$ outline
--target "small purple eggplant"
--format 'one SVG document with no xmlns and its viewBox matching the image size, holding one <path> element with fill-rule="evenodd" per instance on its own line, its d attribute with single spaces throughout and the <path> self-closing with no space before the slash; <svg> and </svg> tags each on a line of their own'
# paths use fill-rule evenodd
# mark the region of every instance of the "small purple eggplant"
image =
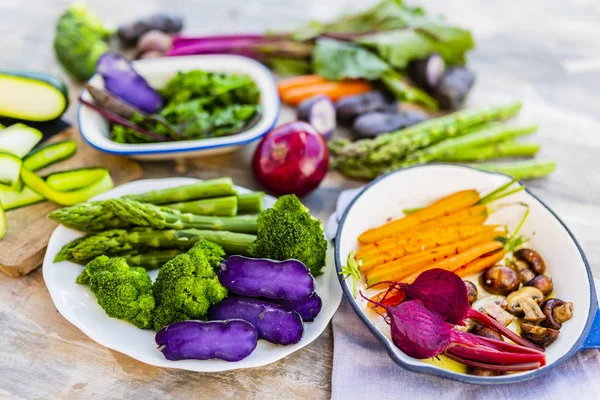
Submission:
<svg viewBox="0 0 600 400">
<path fill-rule="evenodd" d="M 156 91 L 149 86 L 145 79 L 136 72 L 132 65 L 126 58 L 119 54 L 108 52 L 101 56 L 97 64 L 97 72 L 101 74 L 104 80 L 106 90 L 116 95 L 128 103 L 144 112 L 150 114 L 158 111 L 162 106 L 162 98 Z"/>
<path fill-rule="evenodd" d="M 303 101 L 299 106 L 297 110 L 297 116 L 298 120 L 307 122 L 313 126 L 326 140 L 330 138 L 336 129 L 336 113 L 335 106 L 329 97 L 323 95 L 319 95 Z"/>
<path fill-rule="evenodd" d="M 407 69 L 409 78 L 416 84 L 426 90 L 429 91 L 436 87 L 443 78 L 445 70 L 445 61 L 439 54 L 433 53 L 427 58 L 410 62 Z"/>
<path fill-rule="evenodd" d="M 243 297 L 229 297 L 210 307 L 208 313 L 208 318 L 216 320 L 242 319 L 249 322 L 256 328 L 259 338 L 276 344 L 287 345 L 298 343 L 301 339 L 304 331 L 302 319 L 298 313 L 280 305 L 271 303 L 260 299 Z"/>
<path fill-rule="evenodd" d="M 273 300 L 278 304 L 280 304 L 298 313 L 302 318 L 303 322 L 312 322 L 317 316 L 320 312 L 322 307 L 322 300 L 316 292 L 307 299 L 295 302 L 289 302 Z"/>
<path fill-rule="evenodd" d="M 250 355 L 257 346 L 258 334 L 256 328 L 248 322 L 240 319 L 233 319 L 225 321 L 211 321 L 207 322 L 190 320 L 174 323 L 163 328 L 157 332 L 155 339 L 160 351 L 164 354 L 165 358 L 172 361 L 188 359 L 197 359 L 201 360 L 218 359 L 229 361 L 239 361 Z"/>
<path fill-rule="evenodd" d="M 315 290 L 314 279 L 305 265 L 297 260 L 276 261 L 260 258 L 251 258 L 240 256 L 230 256 L 221 265 L 218 278 L 221 284 L 232 292 L 242 296 L 257 297 L 294 302 L 304 300 L 311 296 Z"/>
</svg>

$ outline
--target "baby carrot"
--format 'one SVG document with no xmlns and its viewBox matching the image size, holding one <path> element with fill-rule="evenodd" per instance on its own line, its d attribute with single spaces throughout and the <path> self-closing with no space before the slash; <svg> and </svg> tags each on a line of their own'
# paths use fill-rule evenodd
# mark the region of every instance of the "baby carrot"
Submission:
<svg viewBox="0 0 600 400">
<path fill-rule="evenodd" d="M 277 86 L 280 96 L 282 96 L 284 92 L 291 89 L 300 87 L 329 82 L 325 79 L 317 75 L 304 75 L 302 76 L 297 76 L 285 79 L 278 82 Z"/>
<path fill-rule="evenodd" d="M 450 271 L 455 271 L 460 268 L 483 255 L 499 249 L 503 247 L 503 243 L 496 241 L 489 241 L 491 242 L 486 242 L 471 248 L 454 256 L 430 265 L 426 268 L 416 272 L 402 280 L 403 282 L 412 283 L 423 271 L 436 268 L 444 269 Z"/>
<path fill-rule="evenodd" d="M 506 250 L 502 249 L 493 253 L 484 255 L 470 262 L 464 266 L 454 272 L 460 276 L 463 277 L 480 272 L 487 268 L 492 266 L 503 259 L 506 254 Z"/>
<path fill-rule="evenodd" d="M 379 227 L 368 230 L 360 235 L 358 239 L 360 243 L 372 243 L 385 238 L 408 230 L 418 226 L 424 222 L 436 219 L 437 218 L 449 215 L 457 211 L 469 208 L 478 203 L 480 196 L 476 190 L 465 190 L 456 192 L 441 199 L 426 207 L 404 217 L 390 222 Z"/>
<path fill-rule="evenodd" d="M 490 242 L 498 235 L 493 231 L 478 235 L 456 243 L 444 246 L 403 257 L 391 262 L 373 268 L 365 273 L 366 282 L 368 286 L 385 281 L 403 281 L 404 278 L 422 270 L 425 267 L 448 259 L 483 243 Z"/>
<path fill-rule="evenodd" d="M 356 81 L 352 81 L 330 82 L 320 83 L 299 87 L 294 87 L 288 90 L 285 90 L 281 95 L 281 100 L 290 105 L 297 106 L 303 101 L 318 95 L 324 95 L 328 97 L 334 102 L 346 96 L 356 95 L 371 91 L 372 89 L 371 85 L 365 81 L 358 80 Z"/>
</svg>

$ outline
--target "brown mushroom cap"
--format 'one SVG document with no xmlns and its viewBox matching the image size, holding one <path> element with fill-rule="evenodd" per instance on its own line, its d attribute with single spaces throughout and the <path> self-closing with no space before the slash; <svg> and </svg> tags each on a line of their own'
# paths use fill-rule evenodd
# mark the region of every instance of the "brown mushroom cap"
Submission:
<svg viewBox="0 0 600 400">
<path fill-rule="evenodd" d="M 552 278 L 546 275 L 538 275 L 524 285 L 526 286 L 530 286 L 534 287 L 538 289 L 546 296 L 553 291 L 553 285 Z"/>
<path fill-rule="evenodd" d="M 478 295 L 478 290 L 475 284 L 474 285 L 471 281 L 465 280 L 464 282 L 466 286 L 467 290 L 467 293 L 469 304 L 473 304 L 477 299 Z"/>
<path fill-rule="evenodd" d="M 504 310 L 507 306 L 507 299 L 503 296 L 496 295 L 494 296 L 488 296 L 480 299 L 473 303 L 472 308 L 480 312 L 489 316 L 505 326 L 509 325 L 513 321 L 514 317 L 509 313 Z"/>
<path fill-rule="evenodd" d="M 557 330 L 561 329 L 563 323 L 572 318 L 572 313 L 573 303 L 569 302 L 565 302 L 559 299 L 552 298 L 547 300 L 542 303 L 541 308 L 546 317 L 546 318 L 541 324 L 542 326 Z"/>
<path fill-rule="evenodd" d="M 513 267 L 517 273 L 520 281 L 524 284 L 532 280 L 536 276 L 534 272 L 529 268 L 529 265 L 526 261 L 517 260 L 513 262 Z"/>
<path fill-rule="evenodd" d="M 505 296 L 518 289 L 520 282 L 517 273 L 512 268 L 502 265 L 497 265 L 486 269 L 480 278 L 480 283 L 485 290 L 491 293 Z"/>
<path fill-rule="evenodd" d="M 531 249 L 523 248 L 513 253 L 516 259 L 524 261 L 528 264 L 530 269 L 537 274 L 544 274 L 546 269 L 545 263 L 540 255 L 535 251 Z"/>
<path fill-rule="evenodd" d="M 507 310 L 512 313 L 517 315 L 524 314 L 523 319 L 526 321 L 535 322 L 539 322 L 545 319 L 546 317 L 538 305 L 545 299 L 543 293 L 537 288 L 530 286 L 526 286 L 512 293 L 507 298 Z"/>
<path fill-rule="evenodd" d="M 466 373 L 470 375 L 481 376 L 496 376 L 500 375 L 500 373 L 496 371 L 491 370 L 478 367 L 468 366 L 466 372 Z"/>
<path fill-rule="evenodd" d="M 480 324 L 476 324 L 470 331 L 472 334 L 500 341 L 504 341 L 502 336 L 499 332 L 494 329 L 487 326 Z"/>
<path fill-rule="evenodd" d="M 556 340 L 559 334 L 559 330 L 534 325 L 523 322 L 522 321 L 521 326 L 522 331 L 521 336 L 527 340 L 535 344 L 539 345 L 543 347 L 547 347 Z"/>
</svg>

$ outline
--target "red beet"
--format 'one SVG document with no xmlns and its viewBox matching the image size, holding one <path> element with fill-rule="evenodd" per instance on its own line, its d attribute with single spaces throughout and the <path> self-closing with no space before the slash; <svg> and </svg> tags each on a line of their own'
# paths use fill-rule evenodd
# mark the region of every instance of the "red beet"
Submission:
<svg viewBox="0 0 600 400">
<path fill-rule="evenodd" d="M 266 187 L 269 191 L 279 195 L 286 194 L 294 194 L 301 196 L 308 194 L 320 184 L 328 170 L 328 149 L 324 139 L 310 124 L 300 121 L 293 121 L 280 126 L 269 132 L 262 140 L 258 146 L 254 155 L 253 164 L 254 173 L 259 182 Z"/>
</svg>

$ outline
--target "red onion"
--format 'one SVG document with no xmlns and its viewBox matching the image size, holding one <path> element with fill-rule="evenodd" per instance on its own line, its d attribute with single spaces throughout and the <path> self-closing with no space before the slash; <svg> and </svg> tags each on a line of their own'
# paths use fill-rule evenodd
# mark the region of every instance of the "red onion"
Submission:
<svg viewBox="0 0 600 400">
<path fill-rule="evenodd" d="M 324 139 L 310 124 L 300 121 L 293 121 L 280 126 L 269 132 L 262 140 L 258 146 L 254 155 L 253 164 L 254 173 L 259 182 L 265 186 L 268 190 L 276 194 L 294 194 L 301 196 L 308 194 L 318 186 L 324 178 L 328 168 L 328 149 Z"/>
</svg>

